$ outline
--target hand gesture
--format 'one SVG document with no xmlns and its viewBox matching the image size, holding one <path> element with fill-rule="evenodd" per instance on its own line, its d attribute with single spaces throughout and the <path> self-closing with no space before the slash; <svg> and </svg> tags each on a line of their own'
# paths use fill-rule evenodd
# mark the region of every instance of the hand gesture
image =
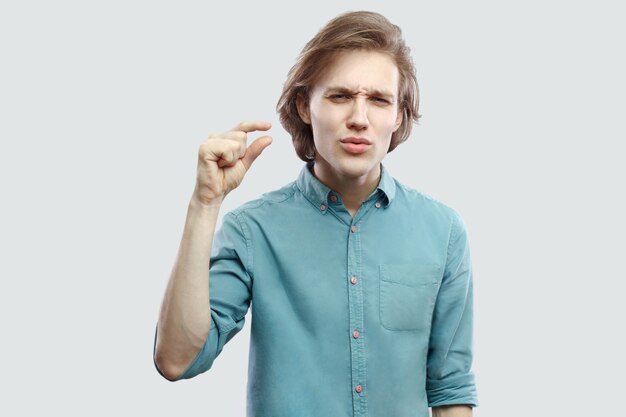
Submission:
<svg viewBox="0 0 626 417">
<path fill-rule="evenodd" d="M 202 204 L 210 204 L 214 202 L 219 202 L 231 191 L 240 185 L 244 176 L 254 161 L 272 141 L 271 136 L 263 136 L 255 140 L 248 147 L 247 142 L 247 134 L 256 131 L 267 131 L 272 127 L 270 123 L 258 121 L 240 122 L 236 127 L 229 131 L 219 134 L 211 134 L 204 143 L 200 145 L 198 158 L 197 181 L 193 197 Z"/>
</svg>

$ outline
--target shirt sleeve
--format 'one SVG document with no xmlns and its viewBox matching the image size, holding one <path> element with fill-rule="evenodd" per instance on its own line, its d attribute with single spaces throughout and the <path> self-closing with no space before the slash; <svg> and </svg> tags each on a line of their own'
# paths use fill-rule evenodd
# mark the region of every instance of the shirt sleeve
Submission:
<svg viewBox="0 0 626 417">
<path fill-rule="evenodd" d="M 252 279 L 249 266 L 252 264 L 250 240 L 245 225 L 235 213 L 229 212 L 224 216 L 222 225 L 214 236 L 209 271 L 209 292 L 211 312 L 211 327 L 203 347 L 185 371 L 178 379 L 189 379 L 210 369 L 215 359 L 221 352 L 225 344 L 230 340 L 243 328 L 246 314 L 249 308 L 251 300 Z"/>
<path fill-rule="evenodd" d="M 473 407 L 477 405 L 477 399 L 474 376 L 471 371 L 472 355 L 473 307 L 473 291 L 472 268 L 467 232 L 464 222 L 457 213 L 453 212 L 446 265 L 435 307 L 429 344 L 426 388 L 430 407 L 445 405 L 465 404 Z"/>
</svg>

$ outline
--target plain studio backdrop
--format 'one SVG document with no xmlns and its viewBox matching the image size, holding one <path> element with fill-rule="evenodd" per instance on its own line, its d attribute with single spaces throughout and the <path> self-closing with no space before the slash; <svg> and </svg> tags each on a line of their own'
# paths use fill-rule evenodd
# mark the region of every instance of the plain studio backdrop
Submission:
<svg viewBox="0 0 626 417">
<path fill-rule="evenodd" d="M 475 278 L 475 369 L 480 404 L 476 416 L 618 415 L 623 410 L 624 340 L 624 180 L 625 103 L 624 24 L 616 2 L 544 1 L 478 1 L 466 2 L 397 2 L 363 1 L 289 3 L 108 1 L 4 2 L 0 5 L 1 263 L 0 299 L 2 384 L 1 415 L 181 415 L 244 416 L 250 316 L 243 331 L 230 341 L 209 372 L 188 381 L 170 383 L 157 374 L 152 361 L 153 338 L 161 299 L 179 245 L 187 207 L 194 185 L 198 146 L 209 133 L 228 130 L 241 120 L 260 119 L 272 122 L 273 143 L 255 163 L 240 187 L 228 196 L 221 213 L 294 180 L 302 166 L 276 116 L 275 105 L 287 74 L 301 48 L 327 21 L 344 10 L 378 10 L 402 28 L 416 63 L 423 117 L 410 138 L 382 161 L 396 179 L 453 207 L 463 216 L 469 231 Z"/>
</svg>

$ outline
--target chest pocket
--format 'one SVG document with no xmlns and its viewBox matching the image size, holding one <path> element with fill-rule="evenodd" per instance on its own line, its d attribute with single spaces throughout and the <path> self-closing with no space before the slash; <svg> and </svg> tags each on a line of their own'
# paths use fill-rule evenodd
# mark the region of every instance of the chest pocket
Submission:
<svg viewBox="0 0 626 417">
<path fill-rule="evenodd" d="M 435 303 L 440 283 L 441 269 L 438 265 L 432 264 L 415 265 L 403 264 L 381 264 L 379 268 L 379 276 L 380 292 L 379 296 L 381 325 L 388 330 L 428 330 L 430 326 Z"/>
</svg>

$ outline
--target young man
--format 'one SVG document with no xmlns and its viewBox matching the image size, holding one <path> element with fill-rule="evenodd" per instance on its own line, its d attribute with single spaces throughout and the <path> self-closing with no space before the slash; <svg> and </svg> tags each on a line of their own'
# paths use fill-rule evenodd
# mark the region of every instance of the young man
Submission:
<svg viewBox="0 0 626 417">
<path fill-rule="evenodd" d="M 247 133 L 269 130 L 266 122 L 242 122 L 231 131 L 212 136 L 200 146 L 197 185 L 190 202 L 181 247 L 161 306 L 154 360 L 161 373 L 169 380 L 190 378 L 209 369 L 227 342 L 243 327 L 246 313 L 253 302 L 248 387 L 248 416 L 426 416 L 431 405 L 434 416 L 471 416 L 476 397 L 471 365 L 472 305 L 472 275 L 467 236 L 462 219 L 453 209 L 395 181 L 381 163 L 386 154 L 407 138 L 418 115 L 418 94 L 414 68 L 399 29 L 378 13 L 358 12 L 344 14 L 332 20 L 307 44 L 291 70 L 278 105 L 281 122 L 293 138 L 297 154 L 306 162 L 297 180 L 227 213 L 214 238 L 217 215 L 224 197 L 240 184 L 246 172 L 272 139 L 266 135 L 247 145 Z"/>
</svg>

